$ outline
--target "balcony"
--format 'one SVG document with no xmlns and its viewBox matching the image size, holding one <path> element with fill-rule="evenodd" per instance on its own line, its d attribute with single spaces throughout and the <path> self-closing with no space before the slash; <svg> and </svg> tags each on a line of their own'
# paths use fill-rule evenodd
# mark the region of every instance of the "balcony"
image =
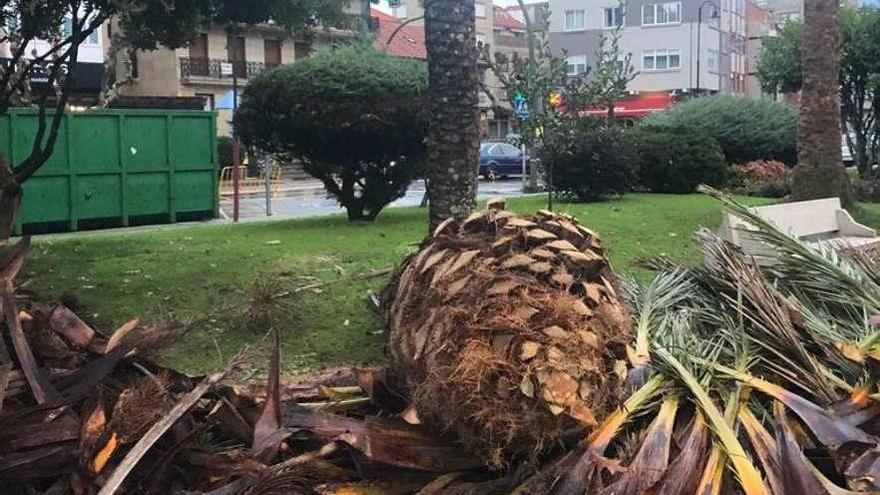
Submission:
<svg viewBox="0 0 880 495">
<path fill-rule="evenodd" d="M 516 36 L 496 35 L 495 40 L 495 46 L 499 48 L 527 49 L 528 45 L 528 39 L 524 36 Z"/>
<path fill-rule="evenodd" d="M 196 84 L 200 83 L 215 84 L 232 84 L 234 75 L 240 79 L 244 80 L 276 67 L 259 62 L 238 61 L 234 62 L 221 59 L 209 59 L 182 57 L 180 63 L 181 78 L 184 82 Z M 224 64 L 230 64 L 232 71 L 224 74 L 223 69 Z"/>
</svg>

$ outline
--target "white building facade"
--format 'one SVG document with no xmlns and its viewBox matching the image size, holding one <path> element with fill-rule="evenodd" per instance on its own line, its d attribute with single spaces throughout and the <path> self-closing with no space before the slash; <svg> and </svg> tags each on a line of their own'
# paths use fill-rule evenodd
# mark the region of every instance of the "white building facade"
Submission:
<svg viewBox="0 0 880 495">
<path fill-rule="evenodd" d="M 631 55 L 631 63 L 638 74 L 629 85 L 630 92 L 666 91 L 680 93 L 706 92 L 741 93 L 745 91 L 746 67 L 746 41 L 745 0 L 680 0 L 676 1 L 630 0 L 623 8 L 618 0 L 550 0 L 550 40 L 553 53 L 567 56 L 569 73 L 575 75 L 594 65 L 601 34 L 611 35 L 617 24 L 622 24 L 621 53 Z"/>
</svg>

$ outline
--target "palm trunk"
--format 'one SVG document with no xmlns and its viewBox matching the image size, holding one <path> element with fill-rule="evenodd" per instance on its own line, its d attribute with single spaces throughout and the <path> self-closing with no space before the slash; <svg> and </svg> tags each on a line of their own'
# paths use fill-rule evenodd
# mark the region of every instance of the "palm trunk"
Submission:
<svg viewBox="0 0 880 495">
<path fill-rule="evenodd" d="M 805 69 L 798 129 L 798 163 L 793 173 L 792 197 L 794 201 L 837 196 L 847 205 L 852 201 L 849 182 L 842 164 L 840 145 L 841 130 L 839 88 L 839 28 L 837 20 L 839 0 L 807 0 L 804 4 L 804 27 L 802 49 L 802 58 Z"/>
<path fill-rule="evenodd" d="M 431 117 L 428 134 L 427 170 L 429 206 L 429 221 L 432 228 L 450 216 L 463 221 L 475 207 L 479 146 L 479 128 L 477 51 L 475 33 L 475 13 L 474 0 L 433 0 L 426 5 L 425 28 L 429 74 L 429 93 Z"/>
</svg>

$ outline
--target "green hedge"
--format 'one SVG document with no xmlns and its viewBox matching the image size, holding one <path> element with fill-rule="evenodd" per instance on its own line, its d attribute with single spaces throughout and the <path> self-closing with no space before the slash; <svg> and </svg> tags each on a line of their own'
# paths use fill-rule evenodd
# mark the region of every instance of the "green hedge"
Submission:
<svg viewBox="0 0 880 495">
<path fill-rule="evenodd" d="M 640 158 L 640 181 L 643 186 L 653 192 L 685 194 L 694 192 L 699 183 L 719 187 L 724 184 L 727 174 L 727 167 L 722 150 L 714 138 L 698 129 L 691 127 L 664 127 L 660 128 L 640 126 L 633 130 L 631 136 Z"/>
<path fill-rule="evenodd" d="M 767 99 L 759 99 L 728 95 L 715 95 L 689 99 L 665 111 L 653 114 L 644 119 L 639 125 L 668 133 L 675 129 L 686 128 L 698 129 L 717 141 L 728 164 L 738 164 L 756 160 L 778 160 L 790 165 L 795 164 L 797 155 L 796 140 L 797 111 L 786 104 Z"/>
</svg>

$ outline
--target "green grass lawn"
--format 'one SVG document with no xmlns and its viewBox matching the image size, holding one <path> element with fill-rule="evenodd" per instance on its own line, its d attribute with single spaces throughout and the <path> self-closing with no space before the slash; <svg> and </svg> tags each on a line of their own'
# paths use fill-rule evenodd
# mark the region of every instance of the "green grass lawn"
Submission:
<svg viewBox="0 0 880 495">
<path fill-rule="evenodd" d="M 380 291 L 388 277 L 369 280 L 349 280 L 344 277 L 394 265 L 410 252 L 426 231 L 425 210 L 414 208 L 387 209 L 374 224 L 349 224 L 342 215 L 309 219 L 233 225 L 204 225 L 131 232 L 83 234 L 37 239 L 27 266 L 39 297 L 50 302 L 73 294 L 79 306 L 79 316 L 107 331 L 135 316 L 147 322 L 200 319 L 181 340 L 163 352 L 163 361 L 188 372 L 204 372 L 220 366 L 246 344 L 260 340 L 264 330 L 245 328 L 234 311 L 222 310 L 232 303 L 246 300 L 256 279 L 275 279 L 288 290 L 318 281 L 332 281 L 319 292 L 304 292 L 289 315 L 277 325 L 284 331 L 284 373 L 293 374 L 336 365 L 374 363 L 381 360 L 383 336 L 376 334 L 381 325 L 365 299 L 368 290 Z M 715 229 L 720 221 L 719 203 L 703 195 L 631 194 L 618 201 L 593 204 L 558 204 L 556 209 L 578 216 L 584 224 L 600 233 L 617 272 L 637 276 L 646 275 L 632 264 L 639 257 L 663 254 L 682 261 L 700 258 L 690 235 L 699 225 Z M 512 210 L 527 212 L 544 207 L 545 197 L 534 196 L 509 201 Z M 215 315 L 205 322 L 205 315 Z"/>
</svg>

